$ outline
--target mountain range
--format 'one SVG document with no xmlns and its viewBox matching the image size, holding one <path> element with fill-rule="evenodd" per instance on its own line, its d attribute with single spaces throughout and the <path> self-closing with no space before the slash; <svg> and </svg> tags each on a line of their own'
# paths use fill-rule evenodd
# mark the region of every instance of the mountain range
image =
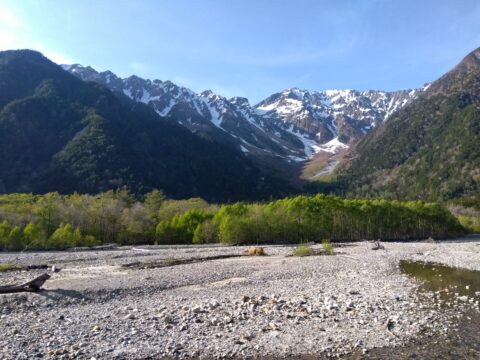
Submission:
<svg viewBox="0 0 480 360">
<path fill-rule="evenodd" d="M 191 90 L 168 81 L 142 79 L 136 75 L 121 79 L 110 71 L 99 72 L 89 66 L 75 65 L 63 65 L 63 68 L 83 80 L 96 82 L 135 101 L 144 103 L 152 107 L 159 115 L 168 117 L 194 132 L 199 131 L 206 131 L 217 141 L 230 143 L 255 160 L 268 158 L 270 162 L 293 163 L 302 163 L 314 157 L 318 152 L 333 155 L 348 147 L 384 121 L 396 111 L 418 97 L 422 89 L 407 90 L 394 92 L 343 90 L 310 91 L 293 88 L 274 94 L 252 107 L 247 98 L 235 97 L 228 99 L 209 90 L 197 94 Z"/>
<path fill-rule="evenodd" d="M 142 79 L 137 76 L 121 78 L 109 71 L 99 72 L 91 67 L 77 64 L 58 66 L 34 50 L 0 51 L 0 192 L 96 192 L 119 188 L 127 188 L 139 194 L 160 187 L 172 198 L 199 196 L 211 201 L 262 199 L 307 191 L 330 191 L 349 196 L 436 200 L 475 196 L 479 191 L 480 166 L 479 161 L 480 53 L 478 48 L 443 77 L 421 88 L 391 92 L 382 91 L 334 90 L 310 91 L 292 88 L 274 94 L 253 106 L 243 97 L 225 98 L 208 90 L 198 93 L 168 81 Z"/>
</svg>

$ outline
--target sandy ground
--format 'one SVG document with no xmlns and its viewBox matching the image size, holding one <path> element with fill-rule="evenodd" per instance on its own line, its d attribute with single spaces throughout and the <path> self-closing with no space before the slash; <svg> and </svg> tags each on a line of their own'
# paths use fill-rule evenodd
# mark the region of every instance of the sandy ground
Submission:
<svg viewBox="0 0 480 360">
<path fill-rule="evenodd" d="M 120 265 L 135 262 L 145 263 L 168 259 L 184 259 L 244 253 L 245 247 L 198 246 L 160 247 L 128 247 L 106 251 L 17 253 L 0 253 L 0 263 L 55 265 L 63 270 L 53 274 L 41 293 L 0 295 L 0 327 L 4 335 L 0 339 L 0 358 L 19 358 L 30 359 L 35 357 L 60 358 L 178 358 L 285 357 L 293 355 L 316 355 L 329 356 L 365 352 L 374 347 L 400 346 L 419 334 L 445 334 L 456 326 L 458 308 L 447 311 L 418 298 L 417 290 L 419 284 L 401 272 L 398 265 L 401 259 L 428 261 L 480 271 L 480 237 L 472 237 L 444 242 L 385 243 L 385 250 L 372 251 L 372 243 L 338 244 L 334 256 L 291 257 L 293 246 L 265 246 L 266 257 L 237 257 L 150 269 L 133 268 L 125 269 Z M 33 278 L 43 270 L 0 272 L 0 284 L 17 283 Z M 465 303 L 478 308 L 479 294 Z"/>
</svg>

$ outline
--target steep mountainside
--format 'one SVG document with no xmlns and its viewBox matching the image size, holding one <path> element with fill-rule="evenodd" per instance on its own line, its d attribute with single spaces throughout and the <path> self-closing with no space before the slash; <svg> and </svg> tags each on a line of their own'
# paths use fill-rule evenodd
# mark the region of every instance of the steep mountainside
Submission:
<svg viewBox="0 0 480 360">
<path fill-rule="evenodd" d="M 38 52 L 24 50 L 0 52 L 0 192 L 37 192 L 58 191 L 66 194 L 75 191 L 93 193 L 121 187 L 126 187 L 136 192 L 144 192 L 158 187 L 173 197 L 185 197 L 200 196 L 212 201 L 221 201 L 262 198 L 283 195 L 288 188 L 283 183 L 265 174 L 239 151 L 232 147 L 217 143 L 201 132 L 194 134 L 175 122 L 162 118 L 149 107 L 112 92 L 99 84 L 81 81 L 44 57 Z"/>
<path fill-rule="evenodd" d="M 150 105 L 159 115 L 170 118 L 194 132 L 201 131 L 207 133 L 218 142 L 233 144 L 246 153 L 253 153 L 280 157 L 286 159 L 302 157 L 306 160 L 303 143 L 294 136 L 284 131 L 274 124 L 266 124 L 261 117 L 256 114 L 249 104 L 247 99 L 237 97 L 229 100 L 210 91 L 204 91 L 199 95 L 186 88 L 178 86 L 169 81 L 152 80 L 145 80 L 135 76 L 124 79 L 119 78 L 109 71 L 99 73 L 90 67 L 84 67 L 80 65 L 63 65 L 64 69 L 84 80 L 97 82 L 116 92 L 120 92 L 131 98 L 132 100 Z"/>
<path fill-rule="evenodd" d="M 268 157 L 287 162 L 302 162 L 312 158 L 315 153 L 322 152 L 333 154 L 362 137 L 371 129 L 381 123 L 396 110 L 404 106 L 419 95 L 421 90 L 391 92 L 375 91 L 335 90 L 312 92 L 296 89 L 290 89 L 273 95 L 255 106 L 251 106 L 247 99 L 237 97 L 228 99 L 208 91 L 197 94 L 190 90 L 176 85 L 169 81 L 145 80 L 135 76 L 121 79 L 109 71 L 99 73 L 92 68 L 77 65 L 63 65 L 64 69 L 84 80 L 97 82 L 108 87 L 113 91 L 122 92 L 133 100 L 149 104 L 158 114 L 169 117 L 193 131 L 203 131 L 209 133 L 215 140 L 234 144 L 245 153 L 255 158 Z"/>
<path fill-rule="evenodd" d="M 340 178 L 353 194 L 364 196 L 388 196 L 386 197 L 437 200 L 473 196 L 480 192 L 480 48 L 467 55 L 456 67 L 426 88 L 424 94 L 403 109 L 392 115 L 388 122 L 366 136 L 350 154 L 351 160 L 348 166 L 340 170 Z"/>
</svg>

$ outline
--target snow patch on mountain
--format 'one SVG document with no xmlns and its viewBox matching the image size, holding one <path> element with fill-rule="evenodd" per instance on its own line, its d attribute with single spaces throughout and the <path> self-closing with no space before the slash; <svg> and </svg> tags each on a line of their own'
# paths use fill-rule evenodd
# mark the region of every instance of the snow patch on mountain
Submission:
<svg viewBox="0 0 480 360">
<path fill-rule="evenodd" d="M 289 126 L 291 127 L 284 129 L 287 131 L 291 134 L 295 136 L 303 143 L 304 149 L 305 157 L 295 157 L 295 159 L 303 159 L 301 160 L 296 160 L 299 161 L 303 161 L 310 158 L 316 153 L 319 151 L 319 147 L 317 142 L 315 140 L 311 139 L 298 131 L 294 130 L 294 125 Z"/>
<path fill-rule="evenodd" d="M 338 153 L 340 150 L 344 149 L 348 149 L 349 147 L 348 145 L 343 143 L 342 143 L 337 137 L 326 143 L 319 146 L 318 147 L 318 151 L 322 151 L 327 152 L 334 154 Z"/>
<path fill-rule="evenodd" d="M 162 117 L 170 116 L 192 131 L 212 129 L 223 134 L 227 133 L 237 143 L 240 150 L 244 153 L 260 152 L 293 161 L 306 161 L 320 151 L 334 154 L 341 150 L 348 148 L 348 144 L 369 132 L 373 128 L 390 117 L 394 112 L 403 107 L 427 88 L 397 92 L 342 90 L 309 91 L 296 88 L 288 89 L 269 97 L 255 106 L 251 106 L 247 99 L 238 97 L 227 99 L 208 90 L 198 94 L 187 88 L 179 86 L 169 81 L 148 80 L 133 76 L 121 79 L 110 71 L 98 72 L 90 67 L 76 64 L 62 66 L 65 70 L 86 81 L 95 81 L 136 101 L 150 105 Z"/>
</svg>

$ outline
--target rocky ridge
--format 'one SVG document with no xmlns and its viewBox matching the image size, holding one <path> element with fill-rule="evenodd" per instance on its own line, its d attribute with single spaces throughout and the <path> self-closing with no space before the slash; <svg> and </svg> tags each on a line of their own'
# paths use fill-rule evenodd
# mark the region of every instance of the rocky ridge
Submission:
<svg viewBox="0 0 480 360">
<path fill-rule="evenodd" d="M 289 162 L 301 162 L 309 159 L 319 152 L 335 154 L 363 136 L 386 119 L 397 110 L 403 107 L 421 94 L 423 89 L 389 92 L 381 91 L 331 90 L 311 92 L 294 88 L 272 95 L 253 107 L 246 98 L 236 97 L 228 99 L 208 90 L 198 94 L 184 87 L 178 86 L 170 81 L 148 80 L 135 76 L 122 79 L 109 71 L 98 72 L 90 66 L 75 65 L 63 65 L 64 69 L 86 81 L 95 81 L 134 100 L 148 104 L 153 107 L 159 115 L 169 117 L 195 132 L 205 132 L 217 140 L 235 145 L 238 149 L 251 156 L 272 157 Z"/>
</svg>

